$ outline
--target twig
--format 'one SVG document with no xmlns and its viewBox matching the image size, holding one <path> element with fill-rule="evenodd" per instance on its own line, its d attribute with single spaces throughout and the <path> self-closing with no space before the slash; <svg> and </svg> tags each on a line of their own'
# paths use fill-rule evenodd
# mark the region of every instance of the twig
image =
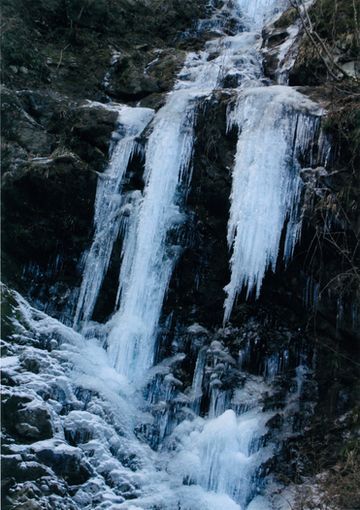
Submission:
<svg viewBox="0 0 360 510">
<path fill-rule="evenodd" d="M 331 66 L 335 69 L 345 78 L 358 82 L 358 80 L 344 71 L 340 65 L 335 60 L 326 44 L 315 30 L 309 15 L 308 11 L 303 3 L 303 0 L 290 0 L 290 4 L 296 9 L 304 29 L 308 37 L 332 78 L 338 81 L 340 78 L 336 75 Z M 329 61 L 323 56 L 322 49 Z M 300 1 L 302 5 L 298 5 Z"/>
<path fill-rule="evenodd" d="M 69 44 L 67 44 L 60 52 L 60 57 L 57 65 L 56 70 L 58 70 L 62 62 L 63 58 L 63 54 L 66 49 L 71 45 Z"/>
</svg>

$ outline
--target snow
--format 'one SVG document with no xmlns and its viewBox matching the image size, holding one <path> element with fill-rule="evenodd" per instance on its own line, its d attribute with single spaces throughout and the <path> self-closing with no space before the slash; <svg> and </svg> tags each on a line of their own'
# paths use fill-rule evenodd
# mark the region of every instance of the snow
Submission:
<svg viewBox="0 0 360 510">
<path fill-rule="evenodd" d="M 6 356 L 8 357 L 4 357 L 0 358 L 0 368 L 2 369 L 6 367 L 10 367 L 18 365 L 19 360 L 18 356 Z"/>
</svg>

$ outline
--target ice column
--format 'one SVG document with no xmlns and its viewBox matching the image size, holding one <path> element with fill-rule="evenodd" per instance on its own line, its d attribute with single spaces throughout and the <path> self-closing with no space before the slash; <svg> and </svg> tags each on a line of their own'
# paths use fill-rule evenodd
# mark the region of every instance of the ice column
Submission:
<svg viewBox="0 0 360 510">
<path fill-rule="evenodd" d="M 195 111 L 191 95 L 186 91 L 173 91 L 165 105 L 157 115 L 147 144 L 145 171 L 146 185 L 136 231 L 136 238 L 125 247 L 124 260 L 130 260 L 125 251 L 130 248 L 134 258 L 129 266 L 128 282 L 122 292 L 119 309 L 112 322 L 112 330 L 109 336 L 109 354 L 117 370 L 134 381 L 141 380 L 152 363 L 158 323 L 164 298 L 176 259 L 176 246 L 167 246 L 167 238 L 169 231 L 182 221 L 182 216 L 178 206 L 179 186 L 186 176 L 192 153 L 194 136 L 193 129 Z"/>
<path fill-rule="evenodd" d="M 85 265 L 81 287 L 75 315 L 74 324 L 78 325 L 80 321 L 87 323 L 91 318 L 102 283 L 108 267 L 114 243 L 118 236 L 121 223 L 121 209 L 124 204 L 121 194 L 121 190 L 127 167 L 132 156 L 137 147 L 136 139 L 153 117 L 153 110 L 146 108 L 133 108 L 125 106 L 119 106 L 118 128 L 116 135 L 121 138 L 116 144 L 111 156 L 108 168 L 99 178 L 95 203 L 95 210 L 94 223 L 95 231 L 93 241 L 85 260 Z"/>
<path fill-rule="evenodd" d="M 229 115 L 229 127 L 235 125 L 239 127 L 239 132 L 233 176 L 230 213 L 228 228 L 228 243 L 232 253 L 230 264 L 231 268 L 231 281 L 225 288 L 227 295 L 224 306 L 224 323 L 229 319 L 235 299 L 245 285 L 248 297 L 254 289 L 258 297 L 265 272 L 269 266 L 275 271 L 283 228 L 286 228 L 284 255 L 285 260 L 289 260 L 299 236 L 301 224 L 299 201 L 301 193 L 300 164 L 300 157 L 304 157 L 311 144 L 321 112 L 319 107 L 296 91 L 287 87 L 275 86 L 248 89 L 244 92 L 240 92 L 236 107 Z"/>
</svg>

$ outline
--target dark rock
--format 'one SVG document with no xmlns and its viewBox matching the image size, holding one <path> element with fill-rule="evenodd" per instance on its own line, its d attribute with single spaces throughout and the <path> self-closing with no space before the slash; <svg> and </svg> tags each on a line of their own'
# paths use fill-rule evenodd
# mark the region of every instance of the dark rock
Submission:
<svg viewBox="0 0 360 510">
<path fill-rule="evenodd" d="M 23 409 L 20 409 L 17 413 L 17 418 L 18 422 L 15 424 L 15 428 L 19 435 L 28 439 L 37 440 L 41 440 L 49 438 L 53 435 L 51 420 L 51 417 L 47 408 L 43 405 L 34 405 L 30 404 Z"/>
<path fill-rule="evenodd" d="M 143 97 L 156 92 L 160 92 L 160 88 L 154 78 L 145 74 L 145 68 L 146 64 L 144 58 L 141 54 L 137 54 L 129 56 L 123 55 L 118 60 L 111 71 L 108 84 L 106 86 L 106 91 L 114 97 L 117 97 L 124 100 L 137 100 Z"/>
<path fill-rule="evenodd" d="M 112 97 L 128 100 L 135 100 L 140 99 L 154 93 L 159 93 L 171 90 L 176 74 L 181 68 L 184 58 L 184 54 L 182 51 L 169 49 L 157 49 L 147 52 L 136 50 L 129 53 L 123 53 L 116 57 L 116 61 L 112 66 L 105 85 L 105 89 Z"/>
<path fill-rule="evenodd" d="M 44 476 L 54 476 L 52 470 L 45 466 L 34 461 L 26 462 L 22 460 L 20 455 L 5 455 L 1 457 L 2 471 L 4 480 L 8 480 L 8 484 L 10 484 L 10 480 L 13 479 L 17 482 L 22 482 L 32 480 L 37 480 Z"/>
<path fill-rule="evenodd" d="M 24 109 L 34 120 L 51 132 L 59 132 L 66 122 L 68 112 L 71 107 L 71 103 L 67 97 L 60 94 L 55 91 L 50 91 L 46 90 L 21 90 L 16 93 L 17 98 Z"/>
<path fill-rule="evenodd" d="M 226 109 L 232 99 L 231 94 L 215 94 L 203 104 L 198 113 L 196 130 L 197 136 L 195 148 L 191 190 L 187 202 L 187 209 L 189 220 L 186 226 L 189 238 L 194 240 L 185 249 L 179 261 L 172 279 L 165 307 L 165 317 L 168 309 L 173 310 L 189 325 L 196 322 L 210 328 L 221 321 L 224 293 L 223 289 L 229 277 L 228 252 L 226 237 L 229 198 L 231 187 L 231 175 L 230 170 L 233 162 L 236 140 L 233 132 L 226 133 Z M 193 284 L 198 280 L 198 286 Z"/>
<path fill-rule="evenodd" d="M 88 154 L 86 154 L 86 150 L 89 150 L 88 146 L 95 147 L 100 150 L 104 161 L 107 157 L 112 132 L 114 131 L 118 115 L 116 111 L 108 109 L 104 106 L 90 105 L 85 104 L 75 109 L 72 114 L 71 137 L 71 145 L 73 149 L 77 148 L 80 156 L 87 161 L 91 161 Z"/>
<path fill-rule="evenodd" d="M 74 154 L 68 152 L 51 158 L 35 159 L 4 175 L 2 196 L 4 227 L 3 248 L 8 257 L 21 266 L 35 259 L 42 269 L 40 273 L 47 275 L 47 265 L 56 254 L 63 251 L 68 255 L 64 258 L 61 268 L 66 279 L 77 278 L 77 263 L 90 235 L 96 184 L 96 173 L 87 168 Z M 6 271 L 7 278 L 14 278 L 12 271 Z M 17 283 L 21 282 L 21 276 L 17 276 Z"/>
<path fill-rule="evenodd" d="M 48 445 L 44 444 L 43 448 L 36 447 L 36 456 L 39 460 L 39 461 L 52 468 L 57 475 L 63 477 L 69 484 L 74 485 L 81 484 L 87 481 L 91 475 L 91 468 L 82 456 L 81 450 L 70 446 L 65 443 L 53 444 L 55 445 Z"/>
<path fill-rule="evenodd" d="M 31 402 L 32 399 L 21 393 L 16 394 L 7 393 L 3 392 L 1 404 L 2 404 L 2 425 L 11 432 L 14 432 L 14 427 L 16 423 L 16 413 L 25 405 Z"/>
<path fill-rule="evenodd" d="M 3 419 L 3 425 L 8 432 L 14 435 L 23 441 L 30 441 L 46 439 L 52 437 L 52 427 L 50 414 L 45 405 L 21 394 L 5 394 L 2 401 Z"/>
<path fill-rule="evenodd" d="M 7 140 L 14 142 L 27 151 L 35 155 L 41 156 L 50 153 L 55 146 L 55 140 L 54 136 L 46 131 L 46 129 L 28 114 L 15 94 L 7 89 L 3 89 L 2 94 L 2 103 L 1 107 L 2 115 L 2 131 Z"/>
<path fill-rule="evenodd" d="M 266 425 L 270 430 L 274 429 L 278 429 L 282 426 L 283 422 L 283 417 L 279 414 L 275 414 L 266 424 Z"/>
</svg>

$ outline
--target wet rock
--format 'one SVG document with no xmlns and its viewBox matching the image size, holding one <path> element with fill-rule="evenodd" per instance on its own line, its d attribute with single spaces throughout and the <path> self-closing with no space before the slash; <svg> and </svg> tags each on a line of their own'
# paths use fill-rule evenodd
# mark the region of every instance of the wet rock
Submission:
<svg viewBox="0 0 360 510">
<path fill-rule="evenodd" d="M 18 393 L 4 393 L 1 404 L 2 404 L 3 425 L 10 433 L 14 432 L 14 428 L 16 423 L 16 413 L 25 405 L 29 403 L 32 399 L 24 394 L 20 392 Z"/>
<path fill-rule="evenodd" d="M 174 81 L 176 74 L 181 68 L 184 57 L 184 53 L 180 51 L 158 49 L 148 52 L 144 52 L 139 50 L 131 53 L 123 53 L 115 57 L 115 62 L 112 66 L 106 81 L 105 89 L 111 96 L 125 100 L 136 100 L 155 93 L 160 93 L 170 90 Z"/>
<path fill-rule="evenodd" d="M 48 154 L 55 146 L 55 137 L 50 133 L 29 114 L 28 114 L 15 94 L 8 89 L 4 88 L 2 92 L 2 103 L 1 107 L 2 115 L 2 129 L 3 135 L 8 140 L 16 143 L 23 149 L 33 154 L 40 155 Z"/>
<path fill-rule="evenodd" d="M 317 86 L 321 84 L 325 75 L 326 77 L 327 71 L 324 62 L 318 55 L 317 51 L 306 39 L 303 44 L 300 46 L 295 63 L 289 73 L 289 85 L 294 86 Z"/>
<path fill-rule="evenodd" d="M 89 105 L 85 104 L 73 110 L 72 116 L 71 139 L 71 145 L 83 159 L 90 162 L 94 152 L 90 152 L 93 146 L 102 152 L 103 162 L 107 157 L 108 150 L 111 139 L 111 135 L 115 128 L 118 116 L 117 112 L 100 105 Z"/>
<path fill-rule="evenodd" d="M 58 510 L 76 510 L 79 508 L 74 503 L 70 497 L 66 496 L 63 490 L 59 492 L 57 488 L 61 487 L 61 482 L 57 482 L 56 479 L 49 480 L 49 477 L 43 477 L 39 479 L 40 485 L 40 489 L 34 481 L 26 481 L 10 488 L 7 494 L 3 494 L 4 498 L 4 509 L 9 510 L 15 508 L 21 510 L 44 510 L 44 508 L 55 508 Z M 46 497 L 46 493 L 49 487 L 51 487 L 52 493 L 50 496 Z"/>
<path fill-rule="evenodd" d="M 52 437 L 53 434 L 50 414 L 45 405 L 35 403 L 33 404 L 28 404 L 24 409 L 20 409 L 17 414 L 17 418 L 18 422 L 15 424 L 15 428 L 19 435 L 31 440 L 40 440 Z"/>
<path fill-rule="evenodd" d="M 266 426 L 271 430 L 275 429 L 279 429 L 282 425 L 284 420 L 283 421 L 283 417 L 279 414 L 275 414 L 267 423 Z"/>
<path fill-rule="evenodd" d="M 13 434 L 23 441 L 32 441 L 50 438 L 53 432 L 52 429 L 51 418 L 48 410 L 45 405 L 22 394 L 5 394 L 2 402 L 4 419 L 3 423 L 7 431 Z"/>
<path fill-rule="evenodd" d="M 67 271 L 76 275 L 76 262 L 84 249 L 84 245 L 90 234 L 93 204 L 97 177 L 75 154 L 68 152 L 51 157 L 35 158 L 6 173 L 3 179 L 3 217 L 6 223 L 6 229 L 3 235 L 3 247 L 6 254 L 16 263 L 22 265 L 34 259 L 43 268 L 42 272 L 46 276 L 46 268 L 52 255 L 59 252 L 59 248 L 64 245 L 67 255 L 62 266 Z M 18 284 L 22 277 L 17 277 Z M 40 245 L 38 239 L 43 239 Z"/>
<path fill-rule="evenodd" d="M 263 50 L 264 60 L 263 62 L 265 75 L 271 79 L 276 81 L 279 64 L 279 47 L 289 36 L 288 30 L 281 29 L 277 29 L 273 27 L 272 30 L 268 29 L 268 31 L 263 34 L 264 38 L 263 45 Z"/>
<path fill-rule="evenodd" d="M 52 468 L 57 475 L 63 477 L 69 484 L 74 485 L 81 484 L 87 481 L 90 477 L 92 472 L 90 467 L 83 457 L 81 452 L 78 448 L 72 447 L 64 443 L 57 441 L 58 442 L 48 443 L 45 442 L 34 445 L 33 450 L 40 462 Z"/>
<path fill-rule="evenodd" d="M 55 91 L 41 90 L 25 90 L 17 91 L 16 96 L 26 112 L 41 125 L 52 132 L 59 132 L 66 122 L 66 118 L 68 114 L 69 108 L 71 108 L 72 102 L 69 98 L 60 94 Z"/>
<path fill-rule="evenodd" d="M 106 86 L 106 91 L 114 97 L 117 97 L 124 100 L 136 100 L 153 93 L 161 91 L 156 81 L 150 76 L 145 76 L 145 63 L 141 55 L 131 56 L 124 56 L 126 55 L 120 57 L 112 69 L 108 84 Z"/>
<path fill-rule="evenodd" d="M 2 466 L 2 470 L 3 474 L 6 479 L 14 479 L 18 482 L 21 482 L 33 480 L 37 480 L 44 476 L 54 476 L 53 471 L 44 465 L 34 461 L 23 461 L 20 455 L 5 455 L 1 457 Z"/>
<path fill-rule="evenodd" d="M 198 111 L 196 131 L 197 135 L 194 156 L 194 165 L 191 188 L 187 202 L 187 211 L 189 215 L 187 230 L 192 241 L 185 249 L 175 270 L 165 305 L 165 314 L 168 306 L 183 318 L 185 324 L 189 325 L 199 321 L 205 328 L 210 328 L 222 321 L 224 293 L 223 289 L 229 277 L 228 252 L 226 237 L 229 199 L 231 188 L 231 172 L 236 144 L 235 132 L 226 132 L 226 110 L 233 98 L 230 93 L 216 93 L 202 104 Z M 174 296 L 181 293 L 181 298 Z"/>
</svg>

